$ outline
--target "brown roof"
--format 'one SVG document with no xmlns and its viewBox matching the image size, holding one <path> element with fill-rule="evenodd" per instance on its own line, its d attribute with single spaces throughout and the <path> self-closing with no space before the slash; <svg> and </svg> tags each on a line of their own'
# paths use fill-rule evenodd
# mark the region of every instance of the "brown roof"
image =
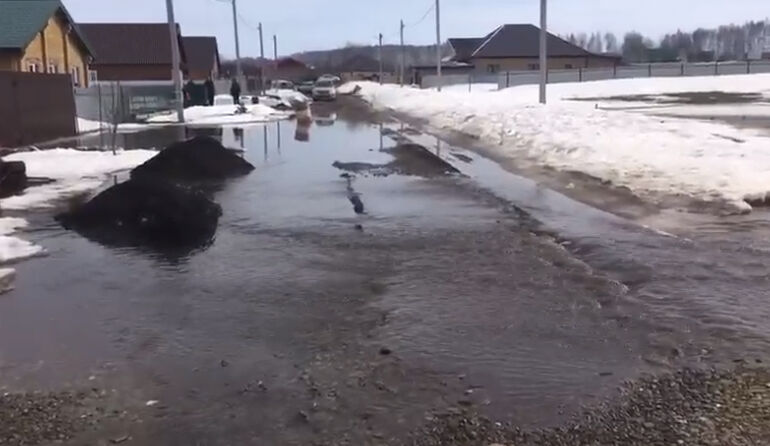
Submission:
<svg viewBox="0 0 770 446">
<path fill-rule="evenodd" d="M 106 64 L 113 65 L 146 65 L 171 64 L 171 48 L 168 24 L 164 23 L 79 23 L 79 27 L 91 46 L 94 54 L 94 65 Z M 184 47 L 180 45 L 182 61 L 185 61 Z"/>
<path fill-rule="evenodd" d="M 215 64 L 219 68 L 220 66 L 218 47 L 216 37 L 202 36 L 186 36 L 182 38 L 184 49 L 187 59 L 187 66 L 188 70 L 193 71 L 209 72 Z"/>
<path fill-rule="evenodd" d="M 474 51 L 484 42 L 485 38 L 450 38 L 448 40 L 455 53 L 454 60 L 463 62 L 469 60 Z"/>
<path fill-rule="evenodd" d="M 540 28 L 529 24 L 507 24 L 500 27 L 486 37 L 473 53 L 471 58 L 492 58 L 539 57 L 539 48 Z M 591 56 L 591 53 L 548 32 L 547 37 L 547 49 L 549 57 L 562 57 L 567 56 L 578 57 Z"/>
</svg>

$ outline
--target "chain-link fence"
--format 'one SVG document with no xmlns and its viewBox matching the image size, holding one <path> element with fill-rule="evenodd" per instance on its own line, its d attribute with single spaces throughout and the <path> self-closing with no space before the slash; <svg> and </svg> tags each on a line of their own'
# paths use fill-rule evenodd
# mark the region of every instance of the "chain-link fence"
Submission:
<svg viewBox="0 0 770 446">
<path fill-rule="evenodd" d="M 124 82 L 109 82 L 99 81 L 86 88 L 75 88 L 75 103 L 78 117 L 110 124 L 141 121 L 146 116 L 161 111 L 174 109 L 176 104 L 173 84 L 169 82 L 142 82 L 138 81 Z"/>
</svg>

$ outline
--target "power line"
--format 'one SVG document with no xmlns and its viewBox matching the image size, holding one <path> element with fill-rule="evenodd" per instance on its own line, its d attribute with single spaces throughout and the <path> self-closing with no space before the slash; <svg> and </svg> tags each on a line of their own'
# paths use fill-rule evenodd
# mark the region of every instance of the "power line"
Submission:
<svg viewBox="0 0 770 446">
<path fill-rule="evenodd" d="M 430 14 L 435 8 L 435 4 L 431 3 L 430 7 L 428 9 L 421 18 L 417 21 L 411 24 L 405 24 L 405 27 L 411 27 L 416 26 L 423 22 Z"/>
</svg>

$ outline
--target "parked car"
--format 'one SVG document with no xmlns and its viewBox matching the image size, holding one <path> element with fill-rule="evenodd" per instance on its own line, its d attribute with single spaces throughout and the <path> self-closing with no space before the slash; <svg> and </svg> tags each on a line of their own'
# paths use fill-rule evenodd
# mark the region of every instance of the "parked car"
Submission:
<svg viewBox="0 0 770 446">
<path fill-rule="evenodd" d="M 312 81 L 306 81 L 308 82 L 303 82 L 297 87 L 297 91 L 307 95 L 312 95 L 313 87 L 314 89 L 315 83 Z"/>
<path fill-rule="evenodd" d="M 336 86 L 340 85 L 341 83 L 341 78 L 335 75 L 329 74 L 324 74 L 317 79 L 317 81 L 326 80 L 330 80 Z"/>
<path fill-rule="evenodd" d="M 271 83 L 271 89 L 282 90 L 294 90 L 295 88 L 293 82 L 286 80 L 273 80 Z"/>
<path fill-rule="evenodd" d="M 314 100 L 335 100 L 337 95 L 336 88 L 333 81 L 328 79 L 326 80 L 318 80 L 315 85 L 312 91 L 312 96 Z"/>
</svg>

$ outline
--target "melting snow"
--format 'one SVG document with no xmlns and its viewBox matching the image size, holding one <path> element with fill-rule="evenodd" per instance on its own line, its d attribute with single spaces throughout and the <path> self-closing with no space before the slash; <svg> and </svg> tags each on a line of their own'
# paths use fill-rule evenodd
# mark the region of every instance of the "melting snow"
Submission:
<svg viewBox="0 0 770 446">
<path fill-rule="evenodd" d="M 362 98 L 379 108 L 393 109 L 416 118 L 425 119 L 434 128 L 459 131 L 479 138 L 502 155 L 517 160 L 525 159 L 560 170 L 581 172 L 629 188 L 636 193 L 654 200 L 659 195 L 684 195 L 707 201 L 727 201 L 741 210 L 752 209 L 746 201 L 764 200 L 770 191 L 770 137 L 757 130 L 739 129 L 726 124 L 670 117 L 664 118 L 626 111 L 597 109 L 593 102 L 572 101 L 568 98 L 706 91 L 742 93 L 760 93 L 770 98 L 770 75 L 748 75 L 699 78 L 667 78 L 635 79 L 549 85 L 550 104 L 544 106 L 537 104 L 537 86 L 524 86 L 491 92 L 439 92 L 365 82 L 358 83 Z M 345 85 L 341 91 L 352 91 L 352 85 Z"/>
</svg>

